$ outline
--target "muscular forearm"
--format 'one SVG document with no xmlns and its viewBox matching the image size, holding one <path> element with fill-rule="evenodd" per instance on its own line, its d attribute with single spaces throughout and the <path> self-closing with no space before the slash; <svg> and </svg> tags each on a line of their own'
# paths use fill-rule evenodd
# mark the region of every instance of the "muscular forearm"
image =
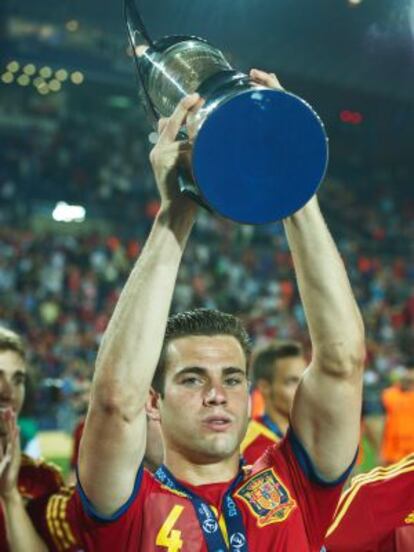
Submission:
<svg viewBox="0 0 414 552">
<path fill-rule="evenodd" d="M 8 541 L 11 552 L 26 552 L 30 550 L 32 552 L 47 552 L 47 548 L 45 544 L 38 535 L 25 509 L 22 498 L 17 490 L 6 497 L 2 499 Z"/>
<path fill-rule="evenodd" d="M 352 293 L 344 265 L 320 212 L 316 196 L 301 210 L 283 222 L 292 254 L 301 297 L 304 307 L 315 354 L 322 358 L 325 364 L 341 369 L 341 364 L 338 359 L 345 361 L 362 355 L 364 335 L 362 319 Z"/>
<path fill-rule="evenodd" d="M 124 393 L 130 393 L 133 409 L 141 409 L 145 403 L 160 353 L 178 270 L 184 248 L 193 224 L 193 215 L 175 217 L 167 208 L 157 216 L 150 235 L 121 295 L 105 334 L 98 354 L 94 379 L 94 400 L 110 401 L 116 400 L 118 391 L 122 393 L 121 402 L 127 409 L 128 403 Z"/>
</svg>

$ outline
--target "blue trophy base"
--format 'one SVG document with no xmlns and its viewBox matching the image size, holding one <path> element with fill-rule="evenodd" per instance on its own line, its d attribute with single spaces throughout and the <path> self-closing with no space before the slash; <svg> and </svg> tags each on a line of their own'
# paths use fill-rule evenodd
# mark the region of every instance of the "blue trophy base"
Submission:
<svg viewBox="0 0 414 552">
<path fill-rule="evenodd" d="M 214 211 L 225 217 L 241 223 L 252 224 L 264 224 L 285 218 L 304 206 L 315 193 L 324 177 L 328 162 L 328 139 L 322 122 L 313 109 L 302 99 L 290 93 L 271 89 L 257 88 L 234 96 L 220 105 L 209 114 L 199 130 L 193 148 L 192 164 L 193 176 L 203 201 Z"/>
</svg>

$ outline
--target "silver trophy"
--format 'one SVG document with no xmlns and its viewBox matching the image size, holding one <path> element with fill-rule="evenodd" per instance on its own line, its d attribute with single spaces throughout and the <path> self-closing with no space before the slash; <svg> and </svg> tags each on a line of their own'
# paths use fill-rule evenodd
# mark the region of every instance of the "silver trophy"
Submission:
<svg viewBox="0 0 414 552">
<path fill-rule="evenodd" d="M 125 0 L 125 15 L 128 33 L 146 105 L 155 123 L 161 117 L 169 117 L 183 97 L 196 92 L 204 99 L 203 105 L 187 124 L 181 136 L 189 135 L 192 142 L 191 173 L 180 172 L 180 191 L 190 195 L 204 207 L 240 223 L 259 224 L 279 220 L 293 213 L 305 204 L 315 193 L 326 172 L 328 157 L 328 142 L 323 124 L 317 114 L 304 100 L 289 92 L 258 86 L 245 74 L 233 69 L 222 53 L 203 39 L 192 36 L 168 36 L 154 42 L 150 37 L 133 0 Z"/>
</svg>

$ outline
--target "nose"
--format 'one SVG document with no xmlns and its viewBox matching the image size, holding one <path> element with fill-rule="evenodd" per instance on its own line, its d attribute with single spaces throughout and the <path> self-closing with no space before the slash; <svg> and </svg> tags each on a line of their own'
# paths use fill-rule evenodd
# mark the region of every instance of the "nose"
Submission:
<svg viewBox="0 0 414 552">
<path fill-rule="evenodd" d="M 205 406 L 213 406 L 227 404 L 227 396 L 222 386 L 220 385 L 216 385 L 212 384 L 206 392 L 204 396 L 203 402 Z"/>
<path fill-rule="evenodd" d="M 11 383 L 8 379 L 3 376 L 1 377 L 0 378 L 0 402 L 5 403 L 10 403 L 13 399 L 13 388 Z"/>
</svg>

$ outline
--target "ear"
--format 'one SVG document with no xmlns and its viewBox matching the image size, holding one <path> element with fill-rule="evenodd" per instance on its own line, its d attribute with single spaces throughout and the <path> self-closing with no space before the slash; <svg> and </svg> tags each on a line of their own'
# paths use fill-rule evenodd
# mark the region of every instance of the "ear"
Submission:
<svg viewBox="0 0 414 552">
<path fill-rule="evenodd" d="M 266 397 L 269 395 L 271 387 L 271 385 L 267 380 L 263 379 L 258 379 L 256 382 L 256 386 L 265 398 Z"/>
<path fill-rule="evenodd" d="M 160 414 L 160 403 L 161 399 L 160 394 L 156 392 L 153 388 L 151 388 L 148 397 L 145 408 L 147 416 L 152 420 L 159 422 L 161 417 Z"/>
</svg>

